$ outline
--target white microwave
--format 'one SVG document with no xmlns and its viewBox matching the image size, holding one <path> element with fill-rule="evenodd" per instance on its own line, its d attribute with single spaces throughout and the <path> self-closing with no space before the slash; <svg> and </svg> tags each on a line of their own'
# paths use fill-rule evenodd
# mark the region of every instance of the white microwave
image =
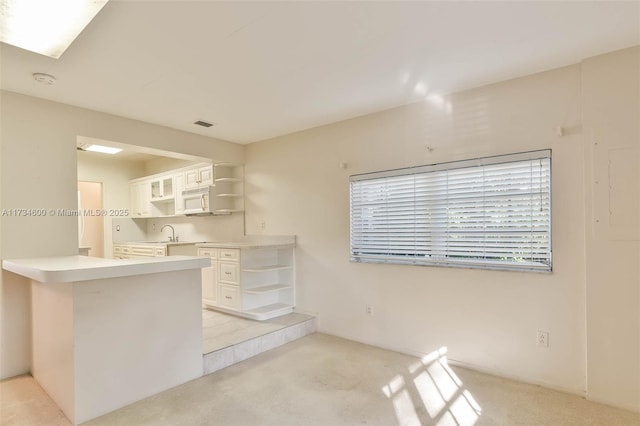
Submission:
<svg viewBox="0 0 640 426">
<path fill-rule="evenodd" d="M 214 190 L 214 186 L 206 186 L 189 190 L 184 190 L 182 193 L 183 213 L 187 215 L 210 214 L 214 214 L 214 201 L 215 197 Z"/>
</svg>

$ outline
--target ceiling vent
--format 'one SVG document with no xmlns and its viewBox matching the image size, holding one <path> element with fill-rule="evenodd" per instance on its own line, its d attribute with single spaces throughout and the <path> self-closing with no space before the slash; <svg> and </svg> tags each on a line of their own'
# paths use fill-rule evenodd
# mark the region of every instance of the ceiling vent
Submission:
<svg viewBox="0 0 640 426">
<path fill-rule="evenodd" d="M 214 124 L 215 123 L 205 122 L 207 121 L 197 120 L 199 121 L 195 121 L 193 124 L 208 128 L 208 127 L 212 127 Z"/>
</svg>

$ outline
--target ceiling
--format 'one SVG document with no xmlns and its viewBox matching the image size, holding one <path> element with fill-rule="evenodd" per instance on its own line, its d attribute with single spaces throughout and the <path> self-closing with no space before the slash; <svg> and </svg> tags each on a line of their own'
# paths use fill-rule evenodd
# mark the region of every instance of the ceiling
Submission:
<svg viewBox="0 0 640 426">
<path fill-rule="evenodd" d="M 584 58 L 640 44 L 640 2 L 593 1 L 517 2 L 454 1 L 260 2 L 111 0 L 58 60 L 1 44 L 1 88 L 239 143 L 249 143 L 414 102 L 431 95 L 441 95 L 579 62 Z M 54 86 L 39 85 L 31 76 L 34 72 L 52 73 L 58 80 Z M 216 125 L 207 129 L 191 124 L 197 120 L 213 121 Z"/>
<path fill-rule="evenodd" d="M 211 160 L 207 158 L 161 150 L 153 148 L 132 145 L 119 142 L 78 135 L 76 144 L 79 150 L 83 153 L 82 155 L 89 158 L 104 159 L 112 159 L 118 161 L 123 160 L 133 162 L 147 162 L 155 160 L 170 158 L 187 161 L 195 163 L 210 162 Z M 85 149 L 91 145 L 100 145 L 115 148 L 121 148 L 121 152 L 111 155 L 98 152 L 86 151 Z"/>
</svg>

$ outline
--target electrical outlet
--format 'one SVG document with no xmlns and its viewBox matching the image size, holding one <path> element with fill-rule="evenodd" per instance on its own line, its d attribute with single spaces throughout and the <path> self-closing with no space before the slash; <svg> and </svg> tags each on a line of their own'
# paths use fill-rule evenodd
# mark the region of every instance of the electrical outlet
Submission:
<svg viewBox="0 0 640 426">
<path fill-rule="evenodd" d="M 264 220 L 263 219 L 260 223 L 260 229 L 264 231 L 266 228 L 266 221 Z"/>
<path fill-rule="evenodd" d="M 366 305 L 366 314 L 372 316 L 373 316 L 373 306 L 371 305 Z"/>
<path fill-rule="evenodd" d="M 156 225 L 154 222 L 152 225 L 152 230 L 155 231 L 156 229 Z"/>
<path fill-rule="evenodd" d="M 549 332 L 545 331 L 540 331 L 539 329 L 537 332 L 537 346 L 544 347 L 549 347 Z"/>
</svg>

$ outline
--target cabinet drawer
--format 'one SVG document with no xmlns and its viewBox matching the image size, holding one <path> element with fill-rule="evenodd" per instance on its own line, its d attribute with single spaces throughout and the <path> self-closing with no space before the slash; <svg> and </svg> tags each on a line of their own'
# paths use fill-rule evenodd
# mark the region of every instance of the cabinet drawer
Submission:
<svg viewBox="0 0 640 426">
<path fill-rule="evenodd" d="M 239 263 L 219 262 L 219 273 L 218 278 L 219 282 L 238 285 L 239 283 Z"/>
<path fill-rule="evenodd" d="M 219 258 L 222 260 L 229 260 L 238 261 L 240 256 L 240 250 L 238 249 L 219 249 Z"/>
<path fill-rule="evenodd" d="M 152 257 L 155 255 L 155 251 L 154 247 L 142 246 L 135 246 L 131 247 L 131 254 L 137 256 L 148 257 Z"/>
<path fill-rule="evenodd" d="M 239 287 L 230 285 L 220 284 L 220 299 L 218 303 L 222 306 L 227 308 L 239 310 L 241 307 L 240 295 L 240 291 Z"/>
<path fill-rule="evenodd" d="M 209 257 L 212 259 L 217 259 L 217 249 L 213 248 L 199 248 L 198 251 L 198 256 L 205 257 Z"/>
</svg>

